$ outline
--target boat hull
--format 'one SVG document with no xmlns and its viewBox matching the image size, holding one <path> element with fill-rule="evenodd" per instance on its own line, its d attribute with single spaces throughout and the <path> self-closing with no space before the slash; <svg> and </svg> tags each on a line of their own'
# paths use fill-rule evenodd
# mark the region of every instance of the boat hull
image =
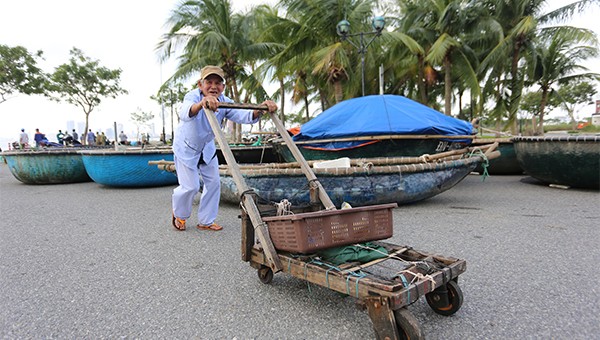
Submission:
<svg viewBox="0 0 600 340">
<path fill-rule="evenodd" d="M 600 136 L 547 136 L 543 137 L 515 137 L 514 142 L 517 160 L 527 174 L 545 183 L 562 185 L 580 188 L 600 189 Z"/>
<path fill-rule="evenodd" d="M 238 164 L 249 164 L 272 163 L 277 163 L 282 161 L 278 153 L 275 152 L 272 145 L 252 146 L 231 146 L 230 148 Z M 220 148 L 217 147 L 217 157 L 220 165 L 224 165 L 227 164 Z"/>
<path fill-rule="evenodd" d="M 6 162 L 13 176 L 18 180 L 26 184 L 58 184 L 87 182 L 91 180 L 86 171 L 81 156 L 74 150 L 41 150 L 13 151 L 3 152 L 2 155 Z"/>
<path fill-rule="evenodd" d="M 351 174 L 335 173 L 335 169 L 314 169 L 316 175 L 334 204 L 339 208 L 344 201 L 354 207 L 388 203 L 407 204 L 427 199 L 439 194 L 453 187 L 465 178 L 479 163 L 481 159 L 469 159 L 469 160 L 445 162 L 431 167 L 427 167 L 420 171 L 402 171 L 399 166 L 388 166 L 389 170 L 381 173 L 375 173 L 367 171 Z M 242 172 L 247 184 L 257 195 L 260 201 L 277 202 L 286 199 L 295 206 L 307 205 L 310 201 L 310 194 L 306 178 L 302 173 L 275 175 L 249 175 Z M 221 200 L 235 204 L 239 203 L 239 195 L 234 181 L 231 176 L 221 174 Z"/>
<path fill-rule="evenodd" d="M 308 148 L 305 142 L 296 142 L 296 144 L 306 160 L 330 160 L 345 157 L 353 159 L 362 158 L 385 157 L 417 157 L 426 154 L 431 154 L 438 153 L 450 150 L 461 149 L 467 145 L 463 142 L 453 142 L 440 139 L 385 139 L 378 142 L 359 147 L 349 149 L 335 150 L 336 151 Z M 286 162 L 292 162 L 296 161 L 292 154 L 285 144 L 275 143 L 273 147 L 275 151 Z M 316 143 L 319 141 L 314 141 L 310 143 Z"/>
<path fill-rule="evenodd" d="M 523 170 L 518 161 L 512 139 L 500 138 L 495 139 L 474 139 L 471 145 L 475 147 L 479 145 L 488 144 L 494 142 L 499 142 L 497 149 L 502 154 L 498 158 L 490 160 L 487 169 L 488 174 L 493 175 L 515 175 L 522 174 Z M 474 171 L 479 173 L 483 173 L 484 169 L 482 165 L 478 165 Z"/>
<path fill-rule="evenodd" d="M 126 150 L 80 151 L 85 168 L 89 176 L 94 182 L 111 187 L 150 187 L 163 186 L 177 184 L 177 179 L 176 174 L 153 167 L 148 166 L 148 161 L 157 161 L 162 160 L 173 161 L 173 153 L 171 149 L 156 150 L 138 149 L 128 149 Z"/>
</svg>

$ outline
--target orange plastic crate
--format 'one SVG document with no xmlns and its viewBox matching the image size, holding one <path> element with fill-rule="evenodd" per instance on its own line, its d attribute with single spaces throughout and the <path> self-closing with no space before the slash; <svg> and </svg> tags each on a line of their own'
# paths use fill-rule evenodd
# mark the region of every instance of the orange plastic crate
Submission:
<svg viewBox="0 0 600 340">
<path fill-rule="evenodd" d="M 274 217 L 264 217 L 263 221 L 267 223 L 270 236 L 275 248 L 279 250 L 301 253 L 311 253 L 319 250 L 364 242 L 389 238 L 393 235 L 393 226 L 392 209 L 397 207 L 397 203 L 378 205 L 339 210 L 322 211 Z"/>
</svg>

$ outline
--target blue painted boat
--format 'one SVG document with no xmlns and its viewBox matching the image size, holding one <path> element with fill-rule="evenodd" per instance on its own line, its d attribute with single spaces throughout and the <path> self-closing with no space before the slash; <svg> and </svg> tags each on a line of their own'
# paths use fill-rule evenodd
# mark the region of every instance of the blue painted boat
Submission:
<svg viewBox="0 0 600 340">
<path fill-rule="evenodd" d="M 562 185 L 580 188 L 600 189 L 600 136 L 587 135 L 567 136 L 548 136 L 513 137 L 517 160 L 527 174 L 545 183 Z"/>
<path fill-rule="evenodd" d="M 355 159 L 350 161 L 351 167 L 319 168 L 312 169 L 320 182 L 335 205 L 339 208 L 344 201 L 355 207 L 391 203 L 402 205 L 427 199 L 439 194 L 455 186 L 474 170 L 486 158 L 480 153 L 471 154 L 472 149 L 467 148 L 438 155 L 430 155 L 418 157 Z M 240 169 L 248 186 L 252 188 L 256 194 L 259 202 L 264 204 L 277 203 L 286 198 L 294 206 L 307 206 L 310 202 L 310 191 L 306 177 L 296 163 L 280 163 L 265 165 L 240 165 Z M 240 196 L 232 176 L 226 168 L 222 168 L 220 172 L 221 178 L 221 200 L 238 205 Z M 498 158 L 499 152 L 490 150 L 489 159 Z"/>
<path fill-rule="evenodd" d="M 5 151 L 1 153 L 13 176 L 18 180 L 26 184 L 57 184 L 74 183 L 91 181 L 85 169 L 82 159 L 77 150 L 61 148 L 49 149 L 38 150 L 32 149 L 9 151 Z"/>
<path fill-rule="evenodd" d="M 162 160 L 173 161 L 173 153 L 172 149 L 151 149 L 129 148 L 120 150 L 85 150 L 79 151 L 88 175 L 94 182 L 111 187 L 148 187 L 163 186 L 177 184 L 177 178 L 173 173 L 148 166 L 148 161 L 158 161 Z"/>
</svg>

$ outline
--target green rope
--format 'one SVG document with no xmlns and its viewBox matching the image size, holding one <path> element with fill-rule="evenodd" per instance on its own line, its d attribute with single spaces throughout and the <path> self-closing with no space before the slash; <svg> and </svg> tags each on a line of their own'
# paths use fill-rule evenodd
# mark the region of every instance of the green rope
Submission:
<svg viewBox="0 0 600 340">
<path fill-rule="evenodd" d="M 361 279 L 365 276 L 360 276 L 362 277 L 358 277 L 356 281 L 356 287 L 355 289 L 357 299 L 359 296 L 359 283 L 360 279 Z"/>
<path fill-rule="evenodd" d="M 334 269 L 333 267 L 329 269 L 326 272 L 326 280 L 327 288 L 330 288 L 328 275 L 330 270 Z"/>
<path fill-rule="evenodd" d="M 304 278 L 307 283 L 307 285 L 309 293 L 312 293 L 310 283 L 307 279 L 307 268 L 308 264 L 312 263 L 313 261 L 311 260 L 310 262 L 306 262 L 304 266 Z"/>
<path fill-rule="evenodd" d="M 404 287 L 407 288 L 407 304 L 410 304 L 410 290 L 409 285 L 407 280 L 403 274 L 400 274 L 400 277 L 402 281 Z"/>
<path fill-rule="evenodd" d="M 469 157 L 473 157 L 471 156 L 476 155 L 482 157 L 483 161 L 481 164 L 483 169 L 482 178 L 482 183 L 489 175 L 488 170 L 489 162 L 488 158 L 480 148 L 476 148 L 470 153 Z"/>
<path fill-rule="evenodd" d="M 347 279 L 346 280 L 346 294 L 350 296 L 349 284 L 349 280 L 351 276 L 352 275 L 348 275 Z"/>
</svg>

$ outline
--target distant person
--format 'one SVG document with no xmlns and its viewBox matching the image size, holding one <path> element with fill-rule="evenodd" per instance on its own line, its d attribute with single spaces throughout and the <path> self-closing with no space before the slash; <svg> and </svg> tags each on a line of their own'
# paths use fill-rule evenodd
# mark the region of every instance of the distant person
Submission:
<svg viewBox="0 0 600 340">
<path fill-rule="evenodd" d="M 96 140 L 95 134 L 93 133 L 91 129 L 89 129 L 89 132 L 87 134 L 87 139 L 86 137 L 87 143 L 90 147 L 91 146 L 95 144 Z"/>
<path fill-rule="evenodd" d="M 204 108 L 212 109 L 217 121 L 221 122 L 225 118 L 241 124 L 252 124 L 258 122 L 261 114 L 258 110 L 248 110 L 224 108 L 219 108 L 219 102 L 233 102 L 233 100 L 223 95 L 225 84 L 225 75 L 222 69 L 216 66 L 206 66 L 201 71 L 200 79 L 197 84 L 198 88 L 187 93 L 184 98 L 179 115 L 181 120 L 173 143 L 174 159 L 179 186 L 173 190 L 172 205 L 173 209 L 172 220 L 173 227 L 181 231 L 186 229 L 186 220 L 192 215 L 193 198 L 200 189 L 200 175 L 204 184 L 198 211 L 198 220 L 197 229 L 219 231 L 223 228 L 215 222 L 218 214 L 220 197 L 220 189 L 219 168 L 213 132 L 205 113 Z M 277 109 L 277 105 L 272 101 L 268 100 L 261 103 L 267 106 L 269 111 L 274 113 Z"/>
<path fill-rule="evenodd" d="M 142 133 L 141 138 L 141 143 L 142 145 L 146 145 L 147 144 L 149 139 L 149 135 L 148 134 Z"/>
<path fill-rule="evenodd" d="M 40 147 L 45 146 L 45 141 L 47 141 L 47 140 L 44 134 L 40 132 L 41 131 L 37 128 L 36 127 L 36 132 L 34 136 L 34 139 L 36 143 L 36 147 Z"/>
<path fill-rule="evenodd" d="M 128 145 L 127 136 L 122 130 L 118 137 L 119 139 L 119 144 L 124 145 Z"/>
<path fill-rule="evenodd" d="M 101 145 L 110 145 L 110 141 L 108 137 L 106 136 L 104 132 L 101 132 L 101 137 L 103 141 L 103 144 Z"/>
<path fill-rule="evenodd" d="M 99 132 L 97 132 L 96 135 L 96 145 L 100 146 L 104 146 L 105 144 L 105 139 L 103 135 Z"/>
<path fill-rule="evenodd" d="M 28 148 L 29 146 L 29 137 L 27 133 L 26 133 L 24 129 L 21 129 L 21 131 L 19 139 L 19 143 L 20 149 Z"/>
<path fill-rule="evenodd" d="M 64 133 L 61 131 L 63 130 L 59 130 L 56 136 L 57 138 L 57 142 L 60 144 L 65 144 L 63 143 Z"/>
<path fill-rule="evenodd" d="M 72 135 L 71 133 L 73 140 L 73 141 L 78 142 L 79 142 L 79 136 L 75 129 L 73 129 L 72 131 Z"/>
<path fill-rule="evenodd" d="M 73 137 L 71 136 L 67 130 L 66 129 L 63 138 L 63 142 L 62 144 L 66 146 L 69 145 L 73 145 Z"/>
</svg>

